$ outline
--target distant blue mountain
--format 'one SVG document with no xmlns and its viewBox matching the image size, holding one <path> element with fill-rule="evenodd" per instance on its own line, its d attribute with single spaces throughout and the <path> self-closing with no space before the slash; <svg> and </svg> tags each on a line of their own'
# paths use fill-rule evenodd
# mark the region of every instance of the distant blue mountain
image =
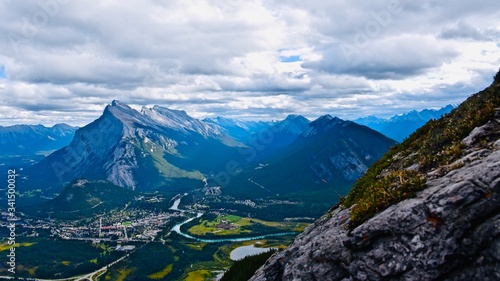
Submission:
<svg viewBox="0 0 500 281">
<path fill-rule="evenodd" d="M 391 146 L 396 145 L 395 141 L 374 130 L 350 121 L 346 121 L 329 115 L 325 115 L 309 123 L 303 131 L 296 137 L 294 141 L 287 145 L 278 153 L 272 155 L 258 164 L 234 176 L 226 187 L 222 189 L 225 194 L 239 198 L 248 198 L 253 199 L 270 197 L 282 200 L 301 201 L 298 205 L 282 207 L 273 206 L 269 211 L 271 217 L 273 213 L 284 213 L 288 216 L 297 216 L 306 214 L 316 216 L 321 212 L 328 209 L 340 196 L 348 193 L 352 185 L 366 170 L 369 166 L 387 152 Z"/>
<path fill-rule="evenodd" d="M 274 124 L 271 128 L 273 132 L 273 140 L 268 146 L 274 147 L 276 148 L 285 146 L 291 143 L 301 134 L 307 129 L 310 122 L 308 119 L 300 115 L 288 115 L 287 118 L 281 121 Z"/>
<path fill-rule="evenodd" d="M 204 122 L 217 125 L 225 129 L 228 134 L 233 138 L 243 143 L 247 142 L 250 138 L 251 135 L 260 131 L 264 130 L 272 125 L 272 122 L 254 121 L 246 121 L 221 117 L 217 117 L 215 118 L 207 118 L 203 119 Z"/>
<path fill-rule="evenodd" d="M 69 144 L 73 138 L 75 131 L 79 128 L 64 124 L 57 124 L 51 127 L 46 127 L 42 125 L 17 125 L 4 127 L 0 125 L 0 155 L 24 155 L 47 154 L 63 147 Z"/>
<path fill-rule="evenodd" d="M 370 116 L 354 120 L 354 122 L 359 124 L 364 125 L 381 133 L 399 142 L 401 142 L 419 128 L 432 119 L 438 119 L 443 115 L 452 111 L 455 107 L 452 105 L 448 105 L 438 110 L 425 109 L 421 111 L 414 110 L 404 114 L 394 116 L 389 119 L 384 119 L 373 116 Z"/>
<path fill-rule="evenodd" d="M 300 115 L 288 115 L 284 120 L 268 122 L 258 121 L 243 121 L 218 117 L 214 119 L 204 119 L 205 122 L 215 124 L 225 129 L 230 136 L 242 143 L 252 148 L 256 153 L 250 162 L 257 161 L 275 154 L 279 154 L 281 150 L 291 143 L 307 128 L 310 123 L 308 119 Z"/>
</svg>

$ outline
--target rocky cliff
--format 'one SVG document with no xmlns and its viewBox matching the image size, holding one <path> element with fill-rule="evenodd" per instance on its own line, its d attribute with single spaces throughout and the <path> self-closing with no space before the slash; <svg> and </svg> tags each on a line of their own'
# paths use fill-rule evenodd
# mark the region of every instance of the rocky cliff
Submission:
<svg viewBox="0 0 500 281">
<path fill-rule="evenodd" d="M 377 211 L 373 216 L 369 214 L 353 224 L 353 209 L 360 206 L 355 202 L 352 206 L 338 205 L 305 230 L 289 248 L 274 255 L 255 273 L 251 280 L 397 280 L 500 280 L 500 115 L 498 106 L 500 81 L 496 81 L 487 91 L 490 99 L 478 108 L 495 106 L 486 120 L 475 116 L 471 120 L 483 123 L 470 130 L 465 137 L 460 136 L 461 143 L 452 142 L 455 153 L 449 153 L 440 142 L 430 155 L 440 159 L 431 163 L 428 156 L 423 155 L 417 164 L 407 160 L 419 153 L 408 151 L 395 153 L 394 159 L 403 154 L 408 155 L 401 168 L 421 174 L 425 183 L 419 191 Z M 449 121 L 458 116 L 464 120 L 464 109 L 470 105 L 464 106 L 442 122 L 447 124 L 441 129 L 447 130 L 462 125 Z M 393 164 L 382 164 L 390 168 L 375 170 L 373 179 L 390 179 L 385 176 Z M 417 134 L 429 137 L 438 131 L 433 124 Z M 391 197 L 391 189 L 402 187 L 404 179 L 400 178 L 402 184 L 389 184 L 386 190 Z"/>
</svg>

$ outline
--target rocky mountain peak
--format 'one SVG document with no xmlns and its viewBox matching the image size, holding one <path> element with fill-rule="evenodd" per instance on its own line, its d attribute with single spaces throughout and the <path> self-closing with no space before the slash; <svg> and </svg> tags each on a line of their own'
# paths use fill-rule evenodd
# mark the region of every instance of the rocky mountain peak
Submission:
<svg viewBox="0 0 500 281">
<path fill-rule="evenodd" d="M 105 110 L 109 110 L 113 112 L 122 111 L 120 112 L 128 113 L 137 112 L 137 111 L 128 105 L 124 103 L 117 100 L 113 100 L 106 108 Z"/>
<path fill-rule="evenodd" d="M 188 115 L 186 111 L 182 110 L 179 110 L 171 109 L 157 105 L 153 105 L 153 110 L 160 112 L 167 116 L 175 116 L 178 118 L 191 119 L 195 119 Z"/>
<path fill-rule="evenodd" d="M 293 114 L 289 114 L 284 120 L 284 121 L 288 121 L 290 122 L 294 121 L 298 121 L 302 122 L 305 121 L 309 122 L 307 118 L 306 118 L 301 115 Z"/>
<path fill-rule="evenodd" d="M 275 127 L 287 130 L 290 133 L 297 136 L 301 134 L 307 127 L 310 123 L 310 121 L 306 118 L 300 115 L 289 115 L 282 121 L 281 121 L 274 125 L 274 127 Z"/>
<path fill-rule="evenodd" d="M 226 135 L 218 125 L 206 123 L 190 116 L 184 111 L 174 110 L 159 106 L 155 106 L 151 108 L 143 107 L 140 112 L 115 99 L 111 104 L 107 105 L 102 116 L 93 122 L 78 130 L 70 144 L 55 152 L 32 167 L 30 173 L 36 177 L 48 182 L 61 182 L 70 181 L 76 178 L 105 179 L 119 186 L 134 189 L 139 186 L 143 188 L 158 185 L 164 181 L 174 182 L 176 179 L 185 178 L 196 181 L 204 177 L 198 169 L 205 169 L 199 158 L 215 158 L 215 154 L 228 154 L 236 150 L 238 143 Z M 149 177 L 142 177 L 144 169 L 149 173 Z M 192 171 L 187 171 L 184 167 L 188 167 Z"/>
<path fill-rule="evenodd" d="M 111 106 L 118 107 L 129 107 L 129 106 L 123 103 L 118 100 L 113 100 L 111 104 Z"/>
<path fill-rule="evenodd" d="M 335 118 L 333 117 L 329 114 L 328 114 L 321 116 L 315 121 L 319 123 L 322 122 L 327 122 Z"/>
<path fill-rule="evenodd" d="M 142 108 L 142 114 L 164 127 L 187 133 L 191 132 L 195 132 L 206 137 L 218 138 L 223 135 L 222 131 L 220 127 L 216 125 L 207 123 L 198 119 L 192 117 L 188 115 L 185 111 L 181 110 L 176 110 L 163 107 L 156 105 L 151 108 Z"/>
<path fill-rule="evenodd" d="M 131 125 L 138 122 L 142 119 L 140 113 L 128 105 L 117 100 L 113 100 L 111 104 L 105 107 L 104 114 L 105 115 L 108 113 L 112 115 L 116 118 L 121 121 L 125 124 Z"/>
<path fill-rule="evenodd" d="M 69 130 L 76 128 L 77 127 L 74 127 L 65 123 L 58 123 L 51 127 L 52 129 Z"/>
<path fill-rule="evenodd" d="M 308 127 L 302 134 L 305 137 L 309 137 L 329 130 L 340 123 L 345 122 L 351 122 L 349 121 L 345 121 L 337 117 L 332 117 L 332 116 L 328 114 L 323 116 L 322 116 L 310 123 Z"/>
</svg>

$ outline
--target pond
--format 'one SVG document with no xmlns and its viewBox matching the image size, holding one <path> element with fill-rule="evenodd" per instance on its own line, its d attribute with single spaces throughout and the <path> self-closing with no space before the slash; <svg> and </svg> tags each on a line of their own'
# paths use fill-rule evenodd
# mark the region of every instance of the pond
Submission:
<svg viewBox="0 0 500 281">
<path fill-rule="evenodd" d="M 256 255 L 262 253 L 266 252 L 274 248 L 256 248 L 253 243 L 252 245 L 246 246 L 242 246 L 235 249 L 230 253 L 230 259 L 236 261 L 236 260 L 240 260 L 248 256 Z"/>
</svg>

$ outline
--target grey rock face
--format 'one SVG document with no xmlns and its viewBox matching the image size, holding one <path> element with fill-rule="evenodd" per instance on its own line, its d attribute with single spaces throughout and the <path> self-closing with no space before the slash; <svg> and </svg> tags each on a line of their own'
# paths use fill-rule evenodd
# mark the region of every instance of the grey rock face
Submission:
<svg viewBox="0 0 500 281">
<path fill-rule="evenodd" d="M 133 173 L 135 168 L 137 170 L 137 162 L 135 154 L 134 147 L 131 143 L 125 143 L 121 145 L 123 146 L 114 150 L 113 155 L 113 161 L 108 162 L 105 167 L 107 172 L 108 180 L 116 185 L 130 188 L 135 191 L 136 184 Z"/>
<path fill-rule="evenodd" d="M 362 176 L 366 172 L 367 168 L 365 164 L 363 163 L 354 155 L 352 153 L 348 154 L 344 152 L 342 152 L 330 157 L 330 161 L 337 170 L 342 171 L 342 175 L 346 180 L 350 181 L 354 181 Z"/>
<path fill-rule="evenodd" d="M 438 178 L 429 177 L 426 189 L 418 194 L 415 198 L 405 200 L 390 207 L 348 233 L 347 228 L 349 217 L 349 211 L 340 207 L 335 208 L 305 230 L 289 248 L 272 256 L 255 274 L 251 280 L 440 280 L 500 280 L 500 152 L 498 144 L 499 123 L 493 121 L 488 124 L 475 130 L 462 142 L 467 146 L 466 155 L 460 161 L 463 165 Z M 478 148 L 473 145 L 485 136 L 490 136 L 488 148 Z"/>
</svg>

